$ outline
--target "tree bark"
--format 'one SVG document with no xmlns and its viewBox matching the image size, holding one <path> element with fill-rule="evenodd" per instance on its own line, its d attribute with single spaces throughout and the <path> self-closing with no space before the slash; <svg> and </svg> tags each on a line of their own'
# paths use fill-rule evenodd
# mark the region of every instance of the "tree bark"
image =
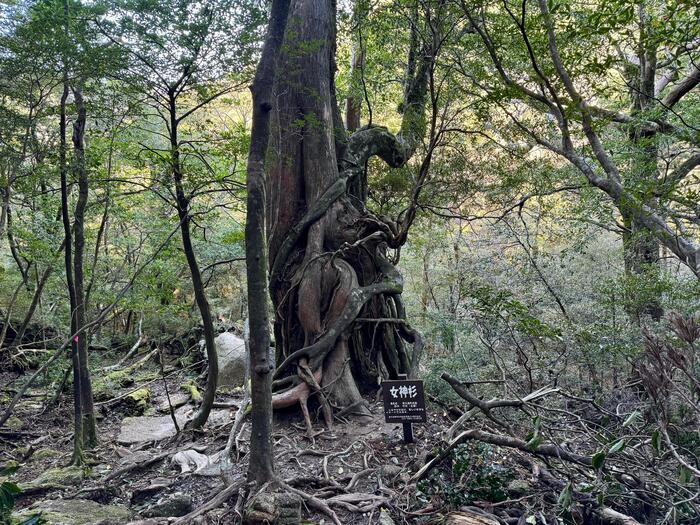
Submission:
<svg viewBox="0 0 700 525">
<path fill-rule="evenodd" d="M 66 107 L 69 90 L 67 75 L 64 71 L 63 84 L 63 91 L 60 103 L 60 124 L 59 166 L 61 193 L 61 215 L 64 231 L 64 262 L 67 286 L 68 290 L 71 320 L 70 321 L 71 334 L 76 334 L 76 325 L 74 313 L 77 304 L 73 279 L 72 246 L 72 236 L 69 213 L 67 175 L 68 171 L 67 160 L 66 127 Z M 74 441 L 72 463 L 78 465 L 83 464 L 83 448 L 81 384 L 80 364 L 77 341 L 74 336 L 70 344 L 73 372 L 74 424 Z M 65 16 L 68 16 L 67 2 L 64 6 Z"/>
<path fill-rule="evenodd" d="M 270 340 L 268 314 L 267 251 L 265 220 L 266 214 L 265 167 L 270 131 L 270 113 L 273 107 L 273 87 L 275 80 L 278 58 L 287 21 L 290 0 L 273 0 L 266 38 L 262 54 L 251 89 L 253 100 L 253 113 L 250 150 L 247 165 L 247 212 L 245 238 L 249 331 L 249 361 L 251 378 L 252 426 L 248 479 L 261 485 L 271 480 L 274 474 L 272 447 L 272 373 L 274 363 L 270 351 Z"/>
<path fill-rule="evenodd" d="M 87 322 L 84 286 L 84 253 L 85 237 L 84 230 L 85 214 L 87 206 L 89 185 L 87 171 L 85 163 L 84 140 L 86 121 L 86 110 L 81 89 L 78 85 L 73 90 L 77 113 L 73 128 L 73 143 L 74 167 L 78 182 L 78 198 L 74 213 L 74 261 L 73 259 L 75 308 L 73 315 L 75 323 L 80 379 L 80 387 L 83 445 L 91 449 L 97 445 L 97 436 L 93 397 L 89 370 L 88 347 L 88 333 L 84 329 Z"/>
</svg>

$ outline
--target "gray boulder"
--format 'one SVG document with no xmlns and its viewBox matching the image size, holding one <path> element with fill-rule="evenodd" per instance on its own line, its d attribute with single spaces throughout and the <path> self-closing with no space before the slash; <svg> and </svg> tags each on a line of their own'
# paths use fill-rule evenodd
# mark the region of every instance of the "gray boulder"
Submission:
<svg viewBox="0 0 700 525">
<path fill-rule="evenodd" d="M 217 349 L 218 363 L 219 370 L 218 379 L 219 386 L 226 387 L 239 387 L 243 385 L 246 377 L 247 355 L 245 341 L 241 338 L 230 332 L 225 332 L 217 336 L 215 340 Z"/>
</svg>

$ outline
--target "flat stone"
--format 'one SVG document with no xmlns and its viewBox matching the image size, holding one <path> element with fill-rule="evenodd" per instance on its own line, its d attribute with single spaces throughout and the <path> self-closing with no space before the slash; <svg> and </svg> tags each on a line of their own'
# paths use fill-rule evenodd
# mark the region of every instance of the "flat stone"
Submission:
<svg viewBox="0 0 700 525">
<path fill-rule="evenodd" d="M 175 393 L 170 395 L 170 401 L 172 405 L 173 409 L 177 409 L 183 406 L 188 403 L 189 399 L 189 395 L 182 393 Z M 167 397 L 158 405 L 158 410 L 161 412 L 170 412 L 170 406 Z"/>
<path fill-rule="evenodd" d="M 70 466 L 63 468 L 54 468 L 44 471 L 40 476 L 21 487 L 25 492 L 34 493 L 46 490 L 61 489 L 69 487 L 79 486 L 82 482 L 84 475 L 82 468 L 75 466 Z"/>
<path fill-rule="evenodd" d="M 150 485 L 143 487 L 134 488 L 130 499 L 131 505 L 134 505 L 142 503 L 158 494 L 171 486 L 174 481 L 166 478 L 158 478 L 151 480 Z"/>
<path fill-rule="evenodd" d="M 125 418 L 122 422 L 120 433 L 117 438 L 117 442 L 121 444 L 130 444 L 141 443 L 151 441 L 159 441 L 176 435 L 176 430 L 170 415 L 165 416 L 151 417 L 146 416 L 130 417 Z M 176 419 L 181 430 L 188 419 L 184 414 L 176 414 Z"/>
<path fill-rule="evenodd" d="M 222 426 L 228 424 L 231 420 L 235 418 L 235 413 L 228 409 L 213 409 L 210 413 L 209 417 L 207 421 L 206 426 L 210 428 L 214 428 Z"/>
<path fill-rule="evenodd" d="M 180 517 L 185 515 L 193 510 L 193 501 L 191 496 L 181 493 L 176 493 L 169 496 L 162 498 L 148 510 L 143 513 L 146 517 Z"/>
<path fill-rule="evenodd" d="M 45 523 L 56 525 L 122 525 L 130 520 L 131 514 L 127 508 L 114 505 L 102 505 L 93 501 L 84 499 L 60 499 L 54 500 L 38 501 L 30 507 L 15 514 L 18 519 L 26 519 L 40 512 Z"/>
</svg>

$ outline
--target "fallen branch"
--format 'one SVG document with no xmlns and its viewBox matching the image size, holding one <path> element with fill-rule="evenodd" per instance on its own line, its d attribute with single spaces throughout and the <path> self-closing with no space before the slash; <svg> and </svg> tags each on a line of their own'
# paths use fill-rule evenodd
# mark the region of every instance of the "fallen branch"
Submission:
<svg viewBox="0 0 700 525">
<path fill-rule="evenodd" d="M 597 517 L 606 523 L 613 525 L 641 525 L 638 521 L 631 517 L 607 507 L 601 507 L 593 510 Z"/>
<path fill-rule="evenodd" d="M 473 429 L 465 431 L 458 436 L 437 456 L 428 462 L 411 478 L 411 482 L 416 482 L 422 479 L 431 470 L 449 456 L 452 450 L 459 445 L 469 440 L 476 440 L 498 446 L 517 449 L 531 454 L 558 459 L 589 467 L 593 465 L 591 457 L 577 454 L 568 451 L 554 444 L 547 444 L 536 447 L 530 447 L 525 441 L 512 437 L 495 434 Z"/>
<path fill-rule="evenodd" d="M 147 467 L 175 453 L 174 451 L 170 450 L 150 457 L 139 462 L 133 462 L 123 467 L 112 472 L 104 478 L 104 482 L 110 481 L 132 471 Z"/>
<path fill-rule="evenodd" d="M 244 397 L 240 404 L 235 416 L 233 425 L 230 431 L 226 447 L 222 453 L 222 457 L 227 461 L 230 460 L 230 456 L 234 446 L 238 456 L 239 450 L 237 442 L 238 433 L 244 421 L 245 417 L 250 411 L 251 408 L 250 395 L 247 388 L 244 388 Z"/>
</svg>

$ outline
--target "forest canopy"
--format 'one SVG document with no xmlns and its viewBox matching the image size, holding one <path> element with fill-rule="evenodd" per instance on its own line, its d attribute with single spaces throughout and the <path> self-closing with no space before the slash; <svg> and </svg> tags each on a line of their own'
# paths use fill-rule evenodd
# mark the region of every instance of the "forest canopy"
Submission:
<svg viewBox="0 0 700 525">
<path fill-rule="evenodd" d="M 700 6 L 688 0 L 500 0 L 14 0 L 0 4 L 0 523 L 87 523 L 69 510 L 71 500 L 99 523 L 152 523 L 195 523 L 388 523 L 517 524 L 695 524 L 700 513 Z M 401 426 L 384 422 L 382 382 L 404 378 L 424 382 L 429 421 L 414 427 L 415 443 L 402 443 Z"/>
</svg>

